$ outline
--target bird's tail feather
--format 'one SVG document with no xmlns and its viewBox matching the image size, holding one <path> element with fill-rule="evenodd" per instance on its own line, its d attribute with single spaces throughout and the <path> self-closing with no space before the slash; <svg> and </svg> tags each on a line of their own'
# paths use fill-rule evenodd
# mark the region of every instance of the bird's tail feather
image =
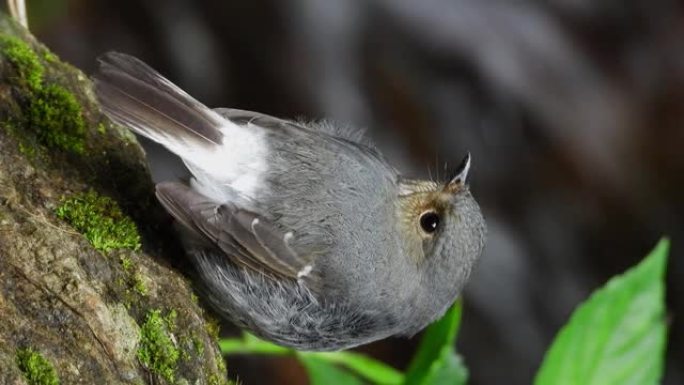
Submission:
<svg viewBox="0 0 684 385">
<path fill-rule="evenodd" d="M 157 142 L 183 158 L 193 147 L 221 145 L 223 137 L 222 126 L 228 122 L 213 111 L 190 96 L 154 70 L 136 58 L 116 52 L 109 52 L 99 58 L 99 71 L 94 75 L 95 91 L 104 112 L 113 120 L 132 129 L 137 133 Z"/>
</svg>

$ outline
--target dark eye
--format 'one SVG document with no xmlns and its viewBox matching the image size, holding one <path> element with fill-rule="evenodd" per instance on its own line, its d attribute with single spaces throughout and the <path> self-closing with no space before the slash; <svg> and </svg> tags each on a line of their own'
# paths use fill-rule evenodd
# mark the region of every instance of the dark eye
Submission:
<svg viewBox="0 0 684 385">
<path fill-rule="evenodd" d="M 424 212 L 420 217 L 420 224 L 423 231 L 429 234 L 434 233 L 438 229 L 440 222 L 440 218 L 438 214 L 432 211 Z"/>
</svg>

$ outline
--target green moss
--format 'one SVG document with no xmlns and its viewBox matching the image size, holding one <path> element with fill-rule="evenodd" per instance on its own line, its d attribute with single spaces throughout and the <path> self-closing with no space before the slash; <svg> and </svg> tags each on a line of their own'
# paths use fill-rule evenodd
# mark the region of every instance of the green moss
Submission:
<svg viewBox="0 0 684 385">
<path fill-rule="evenodd" d="M 30 385 L 58 385 L 60 381 L 53 367 L 43 356 L 29 348 L 30 349 L 21 349 L 17 351 L 16 356 L 17 365 L 24 375 Z"/>
<path fill-rule="evenodd" d="M 57 63 L 58 61 L 58 59 L 56 55 L 49 51 L 45 51 L 43 55 L 43 58 L 46 62 L 51 63 Z"/>
<path fill-rule="evenodd" d="M 204 350 L 205 348 L 204 343 L 201 338 L 200 339 L 197 335 L 193 335 L 191 338 L 193 346 L 196 352 L 201 356 L 204 354 Z"/>
<path fill-rule="evenodd" d="M 11 120 L 8 120 L 0 123 L 9 135 L 14 138 L 17 143 L 19 152 L 32 162 L 41 161 L 46 159 L 46 155 L 36 138 L 32 136 L 23 135 L 23 130 L 21 127 L 21 123 L 18 124 Z"/>
<path fill-rule="evenodd" d="M 224 358 L 220 354 L 216 359 L 215 363 L 220 373 L 223 373 L 223 376 L 218 376 L 214 375 L 209 378 L 210 384 L 233 384 L 229 381 L 224 379 L 227 372 L 226 363 Z M 220 323 L 215 318 L 208 316 L 206 319 L 205 327 L 207 332 L 211 338 L 215 340 L 218 346 L 218 342 L 220 333 Z M 212 383 L 211 380 L 216 381 L 221 381 Z"/>
<path fill-rule="evenodd" d="M 135 292 L 142 296 L 146 296 L 148 291 L 147 287 L 144 281 L 143 280 L 142 275 L 138 273 L 137 273 L 132 276 L 133 282 L 133 288 Z"/>
<path fill-rule="evenodd" d="M 225 379 L 225 376 L 227 376 L 227 370 L 225 360 L 222 356 L 219 355 L 216 359 L 217 368 L 222 375 L 221 376 L 217 376 L 215 377 L 223 382 L 219 382 L 219 384 L 232 384 L 232 382 L 228 380 Z"/>
<path fill-rule="evenodd" d="M 171 333 L 174 327 L 175 319 L 175 312 L 173 311 L 163 318 L 159 310 L 153 310 L 148 313 L 145 321 L 141 328 L 141 334 L 137 356 L 142 365 L 153 373 L 157 374 L 170 383 L 175 383 L 175 374 L 180 353 L 174 342 Z"/>
<path fill-rule="evenodd" d="M 149 291 L 146 283 L 146 279 L 140 271 L 135 262 L 127 255 L 123 254 L 118 257 L 123 271 L 125 273 L 116 280 L 116 284 L 124 289 L 123 293 L 123 301 L 127 308 L 129 308 L 140 299 L 139 296 L 147 296 Z"/>
<path fill-rule="evenodd" d="M 69 223 L 84 235 L 96 249 L 105 252 L 118 248 L 139 249 L 141 239 L 134 222 L 128 217 L 124 215 L 115 201 L 108 197 L 99 195 L 91 189 L 86 193 L 76 195 L 64 200 L 56 210 L 56 215 Z"/>
<path fill-rule="evenodd" d="M 81 155 L 84 151 L 86 138 L 86 125 L 82 115 L 81 107 L 73 94 L 61 86 L 50 84 L 36 91 L 30 100 L 27 112 L 27 126 L 34 131 L 41 142 L 49 147 L 54 147 Z"/>
<path fill-rule="evenodd" d="M 36 155 L 37 157 L 37 152 L 35 148 L 24 143 L 19 143 L 19 151 L 28 158 L 31 159 L 35 159 Z"/>
<path fill-rule="evenodd" d="M 175 329 L 176 325 L 177 314 L 176 310 L 174 310 L 172 309 L 167 315 L 165 318 L 165 319 L 167 323 L 171 329 Z"/>
<path fill-rule="evenodd" d="M 128 272 L 133 268 L 134 264 L 134 263 L 130 257 L 128 256 L 122 255 L 120 258 L 121 265 L 124 270 L 124 271 Z"/>
<path fill-rule="evenodd" d="M 224 356 L 219 356 L 217 359 L 217 366 L 219 370 L 223 373 L 227 373 L 225 372 L 227 371 L 225 358 L 222 357 Z"/>
<path fill-rule="evenodd" d="M 220 340 L 219 339 L 220 329 L 220 325 L 219 321 L 212 317 L 208 316 L 206 318 L 205 329 L 207 333 L 210 337 L 216 341 Z"/>
<path fill-rule="evenodd" d="M 60 149 L 78 154 L 84 153 L 86 137 L 86 125 L 83 117 L 81 105 L 73 94 L 63 87 L 56 84 L 45 84 L 44 76 L 45 70 L 38 55 L 34 52 L 30 45 L 16 37 L 7 35 L 0 35 L 0 51 L 7 60 L 13 66 L 14 74 L 10 75 L 16 77 L 16 85 L 25 88 L 26 101 L 23 109 L 25 120 L 24 125 L 36 134 L 39 141 L 46 146 Z M 53 62 L 57 60 L 53 54 L 46 52 L 42 57 L 49 62 Z"/>
<path fill-rule="evenodd" d="M 208 379 L 208 385 L 229 385 L 232 383 L 231 382 L 221 376 L 216 374 L 212 374 Z"/>
<path fill-rule="evenodd" d="M 43 78 L 45 70 L 38 57 L 29 45 L 20 39 L 16 37 L 8 35 L 0 35 L 0 49 L 2 53 L 14 67 L 16 71 L 20 81 L 32 91 L 41 89 Z"/>
<path fill-rule="evenodd" d="M 203 356 L 204 356 L 205 347 L 204 343 L 200 337 L 196 335 L 194 331 L 192 331 L 189 333 L 181 335 L 179 339 L 180 343 L 179 346 L 183 349 L 181 353 L 181 359 L 184 361 L 189 361 L 194 358 L 202 361 L 204 360 Z"/>
</svg>

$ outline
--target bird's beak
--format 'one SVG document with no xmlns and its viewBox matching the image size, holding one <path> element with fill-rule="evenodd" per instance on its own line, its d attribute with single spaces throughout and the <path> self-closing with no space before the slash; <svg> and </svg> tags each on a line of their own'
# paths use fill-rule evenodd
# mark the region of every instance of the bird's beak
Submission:
<svg viewBox="0 0 684 385">
<path fill-rule="evenodd" d="M 457 168 L 454 175 L 447 184 L 447 189 L 453 192 L 457 190 L 466 183 L 466 181 L 471 164 L 471 156 L 469 152 L 468 152 Z"/>
</svg>

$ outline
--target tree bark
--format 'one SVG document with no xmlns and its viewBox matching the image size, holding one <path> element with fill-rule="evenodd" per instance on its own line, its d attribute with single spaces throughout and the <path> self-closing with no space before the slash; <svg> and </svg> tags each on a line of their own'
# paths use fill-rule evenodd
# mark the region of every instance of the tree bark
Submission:
<svg viewBox="0 0 684 385">
<path fill-rule="evenodd" d="M 208 322 L 187 281 L 168 262 L 182 260 L 183 256 L 170 228 L 169 219 L 157 204 L 143 152 L 133 135 L 108 121 L 101 113 L 94 98 L 90 80 L 76 69 L 60 61 L 18 24 L 0 14 L 0 384 L 76 384 L 222 384 L 227 382 L 224 364 L 216 343 L 217 333 L 215 323 Z"/>
</svg>

